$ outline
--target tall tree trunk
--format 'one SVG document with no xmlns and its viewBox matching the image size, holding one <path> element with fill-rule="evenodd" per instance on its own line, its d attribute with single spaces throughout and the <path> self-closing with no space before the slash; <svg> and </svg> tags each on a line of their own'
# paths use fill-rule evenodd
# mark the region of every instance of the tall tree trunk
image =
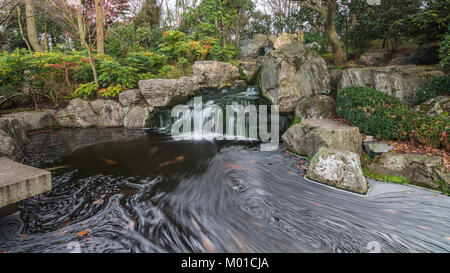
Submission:
<svg viewBox="0 0 450 273">
<path fill-rule="evenodd" d="M 328 3 L 327 14 L 325 22 L 325 31 L 331 45 L 334 63 L 336 65 L 340 65 L 344 63 L 346 59 L 345 53 L 344 52 L 339 42 L 339 38 L 335 28 L 334 19 L 334 15 L 336 7 L 336 1 L 338 0 L 329 0 L 327 1 Z"/>
<path fill-rule="evenodd" d="M 18 20 L 19 31 L 21 35 L 22 40 L 24 41 L 29 51 L 31 51 L 31 47 L 28 41 L 24 35 L 24 34 L 21 21 L 21 10 L 20 6 L 17 6 Z"/>
<path fill-rule="evenodd" d="M 42 47 L 39 42 L 38 35 L 36 27 L 36 24 L 34 11 L 34 7 L 32 3 L 32 0 L 25 0 L 25 8 L 26 14 L 27 30 L 28 38 L 34 51 L 38 52 L 42 52 L 44 51 Z"/>
<path fill-rule="evenodd" d="M 103 25 L 104 19 L 103 4 L 104 0 L 94 0 L 95 4 L 96 18 L 96 25 L 97 45 L 97 52 L 100 54 L 104 54 L 104 27 Z"/>
<path fill-rule="evenodd" d="M 95 62 L 95 59 L 93 55 L 91 49 L 90 42 L 89 40 L 89 44 L 86 40 L 86 36 L 85 25 L 83 17 L 82 10 L 81 0 L 77 0 L 75 4 L 77 17 L 78 29 L 81 44 L 85 47 L 88 53 L 88 55 L 92 71 L 93 71 L 94 80 L 97 85 L 99 84 L 98 79 Z"/>
</svg>

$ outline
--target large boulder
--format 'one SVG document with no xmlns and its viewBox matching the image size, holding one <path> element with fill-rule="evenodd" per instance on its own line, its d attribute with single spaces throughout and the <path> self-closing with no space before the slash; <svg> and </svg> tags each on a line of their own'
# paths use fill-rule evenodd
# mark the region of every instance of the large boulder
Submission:
<svg viewBox="0 0 450 273">
<path fill-rule="evenodd" d="M 438 115 L 445 118 L 449 119 L 450 117 L 450 96 L 440 96 L 428 100 L 420 105 L 416 106 L 416 110 L 428 115 L 432 116 L 433 115 Z"/>
<path fill-rule="evenodd" d="M 43 129 L 44 128 L 52 127 L 54 123 L 54 119 L 51 112 L 41 111 L 28 111 L 26 112 L 20 112 L 3 115 L 3 117 L 8 117 L 16 119 L 21 123 L 26 131 Z"/>
<path fill-rule="evenodd" d="M 391 145 L 390 145 L 387 143 L 379 141 L 365 141 L 363 144 L 364 149 L 367 154 L 371 156 L 374 156 L 380 154 L 386 153 L 394 149 L 395 148 Z"/>
<path fill-rule="evenodd" d="M 261 34 L 256 34 L 253 38 L 253 43 L 257 45 L 257 46 L 261 48 L 273 46 L 273 42 L 270 40 L 268 36 Z"/>
<path fill-rule="evenodd" d="M 24 128 L 20 122 L 16 119 L 12 118 L 0 118 L 0 157 L 5 156 L 10 158 L 14 160 L 20 160 L 23 156 L 23 151 L 22 149 L 28 139 L 27 139 Z"/>
<path fill-rule="evenodd" d="M 210 61 L 197 61 L 192 65 L 194 75 L 199 77 L 203 77 L 204 81 L 201 83 L 205 87 L 217 87 L 230 86 L 236 80 L 240 78 L 239 69 L 229 63 L 224 62 Z"/>
<path fill-rule="evenodd" d="M 121 105 L 125 107 L 129 107 L 133 105 L 137 105 L 141 103 L 143 100 L 142 101 L 142 96 L 139 90 L 140 89 L 135 89 L 131 90 L 128 90 L 124 91 L 119 94 L 119 101 Z"/>
<path fill-rule="evenodd" d="M 77 98 L 70 101 L 69 105 L 64 109 L 57 112 L 55 116 L 56 119 L 59 124 L 64 127 L 89 127 L 98 125 L 98 115 L 94 112 L 93 108 L 89 102 L 79 98 Z"/>
<path fill-rule="evenodd" d="M 394 66 L 378 67 L 356 68 L 351 68 L 333 72 L 332 79 L 332 84 L 335 89 L 340 90 L 348 86 L 355 85 L 369 87 L 383 92 L 396 97 L 405 104 L 409 105 L 413 105 L 415 98 L 415 91 L 424 86 L 427 81 L 434 77 L 443 75 L 443 72 L 436 70 L 429 71 L 424 67 L 410 65 L 408 66 Z"/>
<path fill-rule="evenodd" d="M 125 113 L 121 105 L 113 100 L 96 100 L 91 103 L 91 105 L 94 111 L 98 116 L 98 121 L 97 126 L 106 127 L 122 127 L 124 124 Z"/>
<path fill-rule="evenodd" d="M 295 35 L 282 32 L 279 37 L 275 40 L 273 47 L 276 49 L 277 49 L 284 45 L 291 44 L 295 39 Z"/>
<path fill-rule="evenodd" d="M 362 194 L 366 194 L 369 187 L 367 181 L 364 176 L 361 165 L 359 155 L 352 152 L 333 149 L 323 147 L 315 154 L 310 163 L 306 176 L 309 179 L 332 186 L 338 188 Z"/>
<path fill-rule="evenodd" d="M 429 156 L 425 154 L 408 154 L 386 153 L 378 157 L 367 167 L 370 172 L 377 174 L 382 174 L 403 177 L 407 179 L 413 184 L 434 189 L 440 189 L 441 185 L 439 181 L 441 179 L 448 185 L 450 185 L 450 177 L 449 173 L 445 173 L 443 162 L 441 156 Z"/>
<path fill-rule="evenodd" d="M 153 107 L 157 107 L 172 106 L 182 101 L 186 98 L 192 95 L 196 90 L 200 89 L 200 82 L 204 79 L 201 77 L 193 76 L 191 77 L 183 77 L 179 79 L 158 79 L 142 80 L 138 83 L 140 91 L 149 106 Z"/>
<path fill-rule="evenodd" d="M 387 60 L 387 56 L 385 53 L 381 52 L 374 52 L 372 53 L 365 53 L 361 55 L 358 61 L 359 66 L 360 65 L 369 66 L 377 66 L 381 65 Z"/>
<path fill-rule="evenodd" d="M 349 151 L 362 155 L 362 136 L 359 131 L 359 128 L 350 126 L 328 119 L 323 119 L 321 120 L 309 120 L 303 121 L 292 126 L 282 135 L 282 139 L 289 151 L 305 156 L 312 156 L 318 152 L 320 148 L 324 147 Z"/>
<path fill-rule="evenodd" d="M 257 72 L 260 67 L 261 62 L 257 59 L 247 59 L 239 62 L 239 67 L 245 75 L 246 76 L 248 80 L 250 80 L 254 77 L 256 72 Z"/>
<path fill-rule="evenodd" d="M 324 59 L 314 52 L 306 48 L 304 44 L 296 42 L 283 46 L 266 54 L 263 61 L 260 78 L 260 86 L 263 93 L 273 104 L 278 104 L 280 112 L 293 112 L 297 103 L 304 97 L 309 97 L 316 94 L 328 94 L 330 91 L 330 80 L 327 67 Z"/>
<path fill-rule="evenodd" d="M 146 127 L 146 123 L 149 117 L 150 113 L 149 109 L 147 107 L 137 106 L 133 106 L 128 112 L 125 117 L 124 122 L 124 127 L 129 128 L 144 128 Z"/>
<path fill-rule="evenodd" d="M 251 40 L 242 40 L 239 42 L 240 48 L 240 55 L 241 59 L 256 58 L 262 54 L 261 48 Z"/>
<path fill-rule="evenodd" d="M 301 120 L 312 119 L 322 119 L 327 117 L 331 113 L 335 110 L 336 104 L 334 100 L 330 97 L 322 94 L 318 94 L 311 97 L 303 98 L 299 101 L 295 109 L 295 116 L 301 118 Z"/>
<path fill-rule="evenodd" d="M 261 34 L 256 34 L 253 39 L 254 40 L 242 40 L 239 42 L 241 51 L 240 55 L 242 59 L 254 59 L 264 54 L 264 48 L 268 47 L 273 46 L 273 43 L 271 39 L 265 35 Z"/>
</svg>

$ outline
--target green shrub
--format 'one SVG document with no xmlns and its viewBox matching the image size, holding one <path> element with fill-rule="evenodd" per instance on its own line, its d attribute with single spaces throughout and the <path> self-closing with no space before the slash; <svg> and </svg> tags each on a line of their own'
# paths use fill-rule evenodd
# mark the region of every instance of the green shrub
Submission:
<svg viewBox="0 0 450 273">
<path fill-rule="evenodd" d="M 448 33 L 444 36 L 444 40 L 442 41 L 441 42 L 439 50 L 440 64 L 444 70 L 445 71 L 449 72 L 450 70 L 450 33 Z"/>
<path fill-rule="evenodd" d="M 98 86 L 95 82 L 89 82 L 91 83 L 82 84 L 75 90 L 74 95 L 76 97 L 82 97 L 85 99 L 87 99 L 95 94 L 96 94 L 97 91 L 99 87 Z"/>
<path fill-rule="evenodd" d="M 448 73 L 447 75 L 440 77 L 436 77 L 426 83 L 426 85 L 416 92 L 415 95 L 416 97 L 415 104 L 418 105 L 432 98 L 434 98 L 443 95 L 450 95 L 450 76 Z"/>
<path fill-rule="evenodd" d="M 449 149 L 450 125 L 447 119 L 437 116 L 430 116 L 424 115 L 404 105 L 397 99 L 382 92 L 374 90 L 369 88 L 356 86 L 350 86 L 339 92 L 337 99 L 337 111 L 339 115 L 354 125 L 359 126 L 361 133 L 372 135 L 382 139 L 405 140 L 411 141 L 414 144 L 419 144 L 428 145 L 436 148 Z"/>
<path fill-rule="evenodd" d="M 4 109 L 9 108 L 14 106 L 15 107 L 25 105 L 30 101 L 30 97 L 22 93 L 16 91 L 15 88 L 10 85 L 0 85 L 0 109 Z"/>
</svg>

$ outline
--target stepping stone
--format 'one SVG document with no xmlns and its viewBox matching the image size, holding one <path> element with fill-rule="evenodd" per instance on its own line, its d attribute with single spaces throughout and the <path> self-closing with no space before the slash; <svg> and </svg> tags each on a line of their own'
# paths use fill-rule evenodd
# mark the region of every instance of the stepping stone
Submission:
<svg viewBox="0 0 450 273">
<path fill-rule="evenodd" d="M 51 176 L 50 172 L 42 170 L 15 162 L 5 157 L 0 157 L 0 208 L 2 208 L 11 205 L 28 198 L 51 190 Z"/>
</svg>

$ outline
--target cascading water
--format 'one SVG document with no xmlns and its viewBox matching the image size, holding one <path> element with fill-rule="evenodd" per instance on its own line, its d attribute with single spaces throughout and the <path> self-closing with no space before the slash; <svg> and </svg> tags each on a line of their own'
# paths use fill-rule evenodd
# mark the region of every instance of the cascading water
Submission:
<svg viewBox="0 0 450 273">
<path fill-rule="evenodd" d="M 202 126 L 208 122 L 211 118 L 209 106 L 216 105 L 222 109 L 224 117 L 224 125 L 223 132 L 227 132 L 227 126 L 234 125 L 234 128 L 237 128 L 238 121 L 236 120 L 238 116 L 231 115 L 226 120 L 226 106 L 229 105 L 234 111 L 239 112 L 241 105 L 245 112 L 245 132 L 235 132 L 235 136 L 251 140 L 257 140 L 249 138 L 249 118 L 250 107 L 254 106 L 258 115 L 259 105 L 267 105 L 268 115 L 267 125 L 270 131 L 270 104 L 261 94 L 258 86 L 250 86 L 250 87 L 233 90 L 229 88 L 216 89 L 210 88 L 202 89 L 193 96 L 186 104 L 191 110 L 189 114 L 189 118 L 192 122 L 191 127 L 194 128 L 194 123 L 202 124 Z M 156 109 L 153 115 L 148 122 L 149 128 L 161 130 L 166 133 L 170 133 L 172 125 L 177 118 L 171 117 L 172 108 L 165 107 Z M 204 114 L 200 117 L 195 117 L 193 113 L 194 101 L 194 97 L 201 97 L 203 104 Z M 280 116 L 280 135 L 286 130 L 294 118 L 289 115 L 284 116 Z M 216 137 L 214 134 L 204 135 L 204 138 L 209 139 Z"/>
</svg>

